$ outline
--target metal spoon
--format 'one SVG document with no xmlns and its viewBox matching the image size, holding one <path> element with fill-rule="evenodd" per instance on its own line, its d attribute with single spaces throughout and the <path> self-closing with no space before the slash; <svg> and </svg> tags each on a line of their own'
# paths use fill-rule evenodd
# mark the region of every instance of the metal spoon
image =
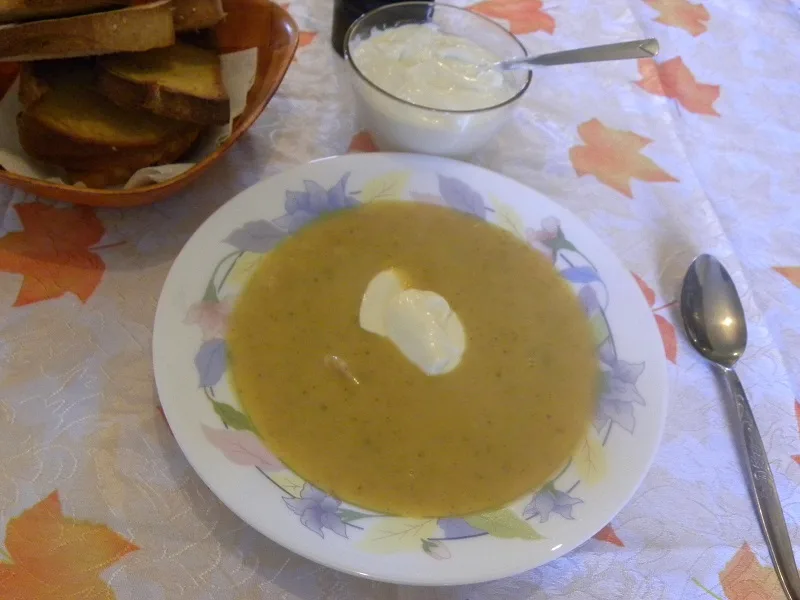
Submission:
<svg viewBox="0 0 800 600">
<path fill-rule="evenodd" d="M 695 349 L 705 358 L 718 366 L 735 403 L 741 435 L 747 459 L 747 470 L 751 493 L 764 535 L 782 588 L 789 600 L 800 600 L 800 581 L 784 516 L 763 443 L 742 385 L 733 367 L 745 352 L 747 331 L 743 308 L 734 284 L 724 266 L 713 256 L 705 254 L 695 258 L 684 279 L 681 295 L 681 314 L 686 332 Z"/>
<path fill-rule="evenodd" d="M 580 63 L 645 58 L 651 58 L 657 55 L 659 51 L 659 44 L 655 38 L 589 47 L 503 61 L 493 64 L 492 68 L 501 70 L 528 69 L 534 66 L 549 66 Z"/>
</svg>

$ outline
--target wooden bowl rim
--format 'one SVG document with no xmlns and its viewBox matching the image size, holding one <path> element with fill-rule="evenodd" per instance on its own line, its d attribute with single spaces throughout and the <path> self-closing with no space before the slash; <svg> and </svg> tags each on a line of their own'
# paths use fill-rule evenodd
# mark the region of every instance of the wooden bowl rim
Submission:
<svg viewBox="0 0 800 600">
<path fill-rule="evenodd" d="M 299 42 L 299 28 L 295 20 L 281 5 L 271 0 L 266 0 L 276 14 L 281 15 L 280 24 L 287 28 L 290 37 L 288 45 L 278 47 L 288 49 L 288 54 L 276 79 L 277 84 L 270 94 L 266 94 L 255 102 L 252 110 L 243 112 L 235 121 L 231 134 L 226 141 L 204 159 L 180 174 L 164 181 L 140 187 L 119 190 L 87 188 L 67 184 L 50 182 L 0 169 L 0 182 L 15 188 L 20 188 L 43 197 L 58 198 L 62 201 L 78 204 L 113 207 L 124 207 L 130 198 L 129 206 L 136 206 L 148 203 L 135 198 L 150 195 L 159 198 L 169 187 L 178 185 L 188 179 L 193 179 L 201 174 L 197 170 L 204 170 L 219 159 L 252 125 L 261 115 L 281 84 L 295 56 Z"/>
</svg>

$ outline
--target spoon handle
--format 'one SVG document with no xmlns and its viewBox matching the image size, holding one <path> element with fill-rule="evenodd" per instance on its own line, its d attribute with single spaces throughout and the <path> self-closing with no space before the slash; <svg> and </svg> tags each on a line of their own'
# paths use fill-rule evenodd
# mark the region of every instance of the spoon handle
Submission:
<svg viewBox="0 0 800 600">
<path fill-rule="evenodd" d="M 545 54 L 524 59 L 511 60 L 500 63 L 501 69 L 524 68 L 531 65 L 546 66 L 551 66 L 567 64 L 619 60 L 645 58 L 651 58 L 657 55 L 659 51 L 659 44 L 655 38 L 634 41 L 589 47 Z"/>
<path fill-rule="evenodd" d="M 794 558 L 792 546 L 779 497 L 768 462 L 768 458 L 750 406 L 740 380 L 732 368 L 723 368 L 724 377 L 734 400 L 747 460 L 747 470 L 751 493 L 757 512 L 781 586 L 789 600 L 800 600 L 800 578 Z"/>
</svg>

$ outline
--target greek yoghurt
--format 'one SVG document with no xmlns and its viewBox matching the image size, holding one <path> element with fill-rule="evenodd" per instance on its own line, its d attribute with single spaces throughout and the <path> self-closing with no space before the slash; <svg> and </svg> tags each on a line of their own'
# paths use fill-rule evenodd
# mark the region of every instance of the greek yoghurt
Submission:
<svg viewBox="0 0 800 600">
<path fill-rule="evenodd" d="M 515 92 L 515 85 L 501 72 L 493 69 L 489 66 L 499 61 L 499 57 L 470 39 L 442 32 L 434 24 L 409 24 L 376 32 L 365 39 L 357 41 L 351 48 L 353 62 L 367 79 L 382 89 L 403 100 L 429 108 L 458 111 L 474 110 L 495 106 L 511 98 Z"/>
</svg>

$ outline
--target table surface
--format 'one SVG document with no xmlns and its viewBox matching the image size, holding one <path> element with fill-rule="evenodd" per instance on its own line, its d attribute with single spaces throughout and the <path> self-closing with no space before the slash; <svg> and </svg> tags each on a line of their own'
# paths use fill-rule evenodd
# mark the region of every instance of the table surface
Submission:
<svg viewBox="0 0 800 600">
<path fill-rule="evenodd" d="M 534 53 L 654 36 L 662 43 L 658 60 L 541 69 L 510 126 L 473 160 L 540 190 L 582 217 L 641 279 L 670 360 L 670 408 L 664 440 L 651 471 L 629 505 L 593 539 L 562 559 L 511 579 L 460 588 L 409 588 L 360 580 L 316 565 L 261 537 L 220 504 L 187 465 L 160 412 L 151 369 L 150 346 L 155 305 L 170 264 L 190 235 L 214 210 L 244 188 L 284 168 L 324 156 L 373 149 L 369 137 L 358 131 L 341 60 L 330 49 L 331 0 L 294 0 L 288 7 L 303 30 L 296 62 L 263 116 L 221 163 L 181 196 L 151 207 L 129 210 L 96 210 L 54 205 L 0 186 L 0 574 L 0 597 L 6 600 L 50 598 L 100 599 L 377 600 L 681 599 L 776 600 L 782 597 L 747 493 L 721 396 L 710 369 L 694 354 L 681 334 L 675 304 L 685 267 L 698 252 L 713 252 L 726 263 L 743 295 L 750 327 L 750 345 L 739 370 L 764 438 L 796 551 L 800 551 L 800 403 L 800 193 L 800 47 L 797 43 L 800 9 L 789 0 L 702 0 L 620 0 L 594 1 L 485 0 L 472 7 L 510 27 Z"/>
</svg>

